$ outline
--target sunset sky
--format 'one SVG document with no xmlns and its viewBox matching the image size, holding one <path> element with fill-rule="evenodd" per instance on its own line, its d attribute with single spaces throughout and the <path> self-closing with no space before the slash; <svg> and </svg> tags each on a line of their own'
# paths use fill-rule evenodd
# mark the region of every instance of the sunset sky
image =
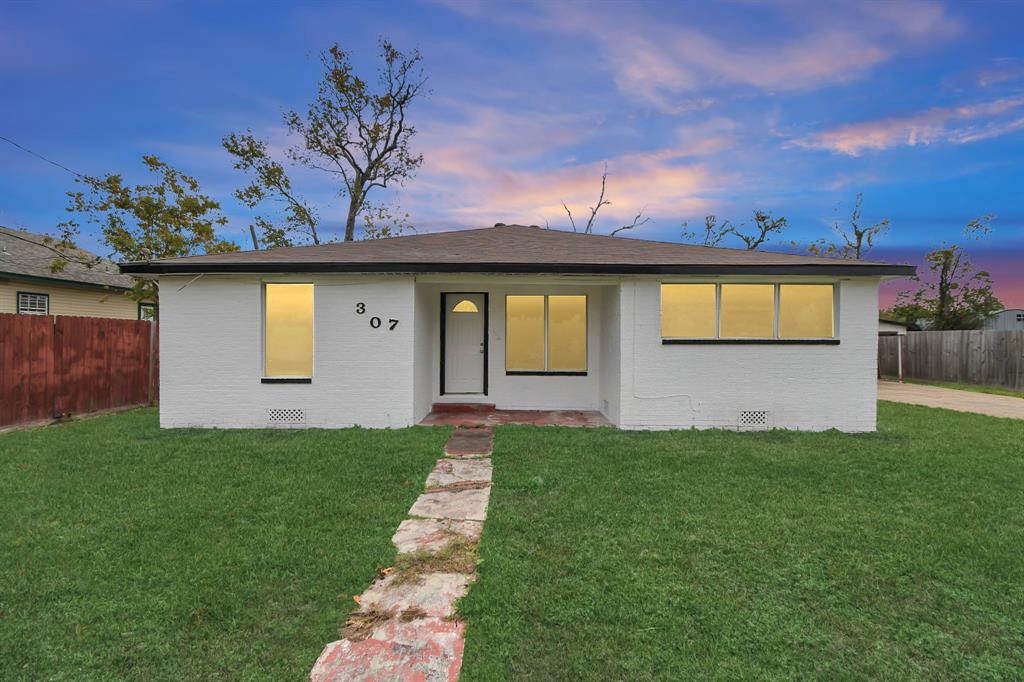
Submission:
<svg viewBox="0 0 1024 682">
<path fill-rule="evenodd" d="M 514 222 L 568 228 L 561 201 L 582 212 L 596 199 L 602 167 L 608 163 L 610 206 L 604 209 L 597 231 L 608 232 L 644 206 L 652 221 L 632 236 L 678 241 L 682 222 L 701 223 L 708 213 L 742 223 L 755 208 L 786 216 L 792 228 L 773 248 L 827 236 L 834 220 L 847 218 L 857 192 L 864 192 L 865 221 L 889 218 L 893 226 L 870 257 L 911 263 L 944 241 L 965 244 L 975 263 L 993 272 L 997 294 L 1007 307 L 1024 307 L 1024 8 L 1020 3 L 520 3 L 447 2 L 242 5 L 226 3 L 6 3 L 0 6 L 0 134 L 83 174 L 120 172 L 133 181 L 147 181 L 138 157 L 153 152 L 198 179 L 230 217 L 229 236 L 245 246 L 252 213 L 231 198 L 243 179 L 219 144 L 222 135 L 250 128 L 281 151 L 289 142 L 280 118 L 284 109 L 303 109 L 316 90 L 318 53 L 335 42 L 352 51 L 358 70 L 372 76 L 379 35 L 422 52 L 431 95 L 411 112 L 425 162 L 417 178 L 385 199 L 408 213 L 421 232 Z M 64 192 L 74 187 L 73 175 L 0 141 L 0 224 L 48 233 L 64 216 Z M 327 177 L 297 168 L 292 179 L 300 191 L 318 206 L 329 231 L 337 235 L 346 207 Z M 992 236 L 982 241 L 965 241 L 961 229 L 972 217 L 995 213 Z M 887 285 L 881 300 L 884 305 L 901 285 Z"/>
</svg>

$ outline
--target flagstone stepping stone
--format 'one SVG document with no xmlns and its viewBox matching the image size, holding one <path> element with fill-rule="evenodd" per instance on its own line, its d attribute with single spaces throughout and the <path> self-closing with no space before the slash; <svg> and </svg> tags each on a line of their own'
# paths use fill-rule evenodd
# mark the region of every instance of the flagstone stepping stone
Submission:
<svg viewBox="0 0 1024 682">
<path fill-rule="evenodd" d="M 360 596 L 360 609 L 364 611 L 374 610 L 398 613 L 406 611 L 418 612 L 420 617 L 448 617 L 454 614 L 454 603 L 466 594 L 469 585 L 475 578 L 471 575 L 456 573 L 428 573 L 403 581 L 398 574 L 393 574 L 377 581 Z"/>
<path fill-rule="evenodd" d="M 373 680 L 423 680 L 427 682 L 455 682 L 461 665 L 464 646 L 464 624 L 439 618 L 426 618 L 407 622 L 392 620 L 376 628 L 369 637 L 360 641 L 340 640 L 327 644 L 310 673 L 311 682 L 339 682 L 343 681 L 366 682 Z"/>
<path fill-rule="evenodd" d="M 456 492 L 441 491 L 422 493 L 409 511 L 410 516 L 414 516 L 441 519 L 452 519 L 482 521 L 486 520 L 486 513 L 490 491 L 489 487 L 460 490 Z"/>
<path fill-rule="evenodd" d="M 483 525 L 480 521 L 428 519 L 409 519 L 402 521 L 392 540 L 399 553 L 408 553 L 422 551 L 435 552 L 449 545 L 456 534 L 464 537 L 474 543 L 478 542 L 482 533 Z"/>
<path fill-rule="evenodd" d="M 443 487 L 465 483 L 478 482 L 490 482 L 493 474 L 490 459 L 440 459 L 426 481 L 426 488 Z"/>
<path fill-rule="evenodd" d="M 454 431 L 445 447 L 445 453 L 450 456 L 461 456 L 465 457 L 484 456 L 491 454 L 493 443 L 493 431 L 488 428 L 464 428 L 460 427 Z"/>
</svg>

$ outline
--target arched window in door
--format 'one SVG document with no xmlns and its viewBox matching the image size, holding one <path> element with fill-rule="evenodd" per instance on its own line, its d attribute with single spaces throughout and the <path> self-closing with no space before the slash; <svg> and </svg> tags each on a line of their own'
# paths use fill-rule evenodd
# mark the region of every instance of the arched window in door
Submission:
<svg viewBox="0 0 1024 682">
<path fill-rule="evenodd" d="M 479 312 L 476 304 L 472 301 L 468 299 L 463 299 L 456 304 L 452 309 L 452 312 L 457 313 L 474 313 Z"/>
</svg>

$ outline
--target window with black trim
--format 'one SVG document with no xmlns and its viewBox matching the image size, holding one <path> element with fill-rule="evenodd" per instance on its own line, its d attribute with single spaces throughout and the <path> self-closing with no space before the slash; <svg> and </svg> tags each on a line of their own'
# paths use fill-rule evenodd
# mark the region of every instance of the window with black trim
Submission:
<svg viewBox="0 0 1024 682">
<path fill-rule="evenodd" d="M 269 379 L 309 379 L 313 372 L 314 296 L 314 285 L 310 283 L 266 283 L 264 294 L 265 304 L 264 325 L 264 376 Z"/>
<path fill-rule="evenodd" d="M 49 314 L 49 295 L 47 294 L 28 292 L 17 292 L 17 314 L 44 315 Z"/>
<path fill-rule="evenodd" d="M 587 370 L 587 297 L 583 295 L 508 295 L 506 299 L 506 372 L 510 374 L 585 374 Z"/>
<path fill-rule="evenodd" d="M 661 288 L 661 332 L 664 342 L 721 343 L 736 342 L 828 342 L 835 340 L 834 284 L 826 283 L 662 283 Z"/>
</svg>

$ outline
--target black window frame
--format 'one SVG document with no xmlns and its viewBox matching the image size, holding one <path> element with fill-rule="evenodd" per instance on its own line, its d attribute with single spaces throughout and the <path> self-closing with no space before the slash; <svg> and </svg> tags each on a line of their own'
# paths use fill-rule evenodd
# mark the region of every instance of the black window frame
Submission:
<svg viewBox="0 0 1024 682">
<path fill-rule="evenodd" d="M 506 376 L 547 376 L 580 377 L 588 376 L 590 364 L 590 344 L 589 340 L 590 328 L 590 293 L 506 293 L 503 313 L 505 329 L 505 356 L 504 360 Z M 549 298 L 561 296 L 582 296 L 585 300 L 585 337 L 584 341 L 587 366 L 585 370 L 555 370 L 547 369 L 548 361 L 548 330 L 549 326 L 548 319 Z M 508 320 L 508 298 L 516 296 L 540 296 L 544 298 L 544 354 L 545 370 L 510 370 L 507 366 Z"/>
</svg>

